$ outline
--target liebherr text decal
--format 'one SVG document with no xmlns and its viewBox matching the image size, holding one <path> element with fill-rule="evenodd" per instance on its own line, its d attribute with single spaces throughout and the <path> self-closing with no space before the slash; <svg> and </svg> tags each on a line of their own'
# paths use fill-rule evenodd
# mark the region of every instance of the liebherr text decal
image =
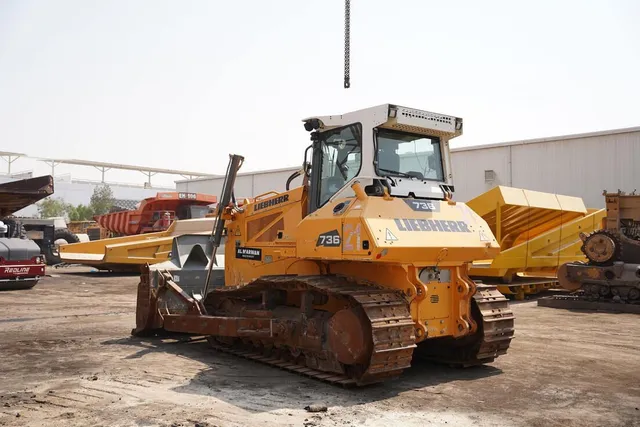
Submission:
<svg viewBox="0 0 640 427">
<path fill-rule="evenodd" d="M 468 225 L 465 221 L 461 221 L 416 219 L 396 218 L 394 220 L 397 226 L 400 231 L 426 231 L 447 232 L 470 233 Z"/>
<path fill-rule="evenodd" d="M 273 206 L 287 202 L 289 200 L 289 196 L 287 193 L 286 195 L 275 197 L 275 198 L 264 201 L 259 202 L 255 204 L 254 208 L 254 212 L 260 210 Z"/>
</svg>

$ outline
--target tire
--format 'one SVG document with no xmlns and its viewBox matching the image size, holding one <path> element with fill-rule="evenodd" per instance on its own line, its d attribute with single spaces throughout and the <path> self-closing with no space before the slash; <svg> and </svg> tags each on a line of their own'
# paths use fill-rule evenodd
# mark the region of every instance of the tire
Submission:
<svg viewBox="0 0 640 427">
<path fill-rule="evenodd" d="M 47 265 L 54 265 L 62 263 L 62 261 L 59 255 L 58 246 L 60 245 L 74 243 L 79 243 L 80 241 L 78 237 L 67 229 L 56 229 L 54 232 L 54 238 L 52 244 L 48 247 L 43 249 L 44 254 L 46 259 Z"/>
</svg>

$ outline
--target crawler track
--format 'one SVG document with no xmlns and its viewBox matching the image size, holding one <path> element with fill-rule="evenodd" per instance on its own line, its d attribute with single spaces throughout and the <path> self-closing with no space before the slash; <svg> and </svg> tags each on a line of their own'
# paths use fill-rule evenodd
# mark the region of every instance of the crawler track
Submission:
<svg viewBox="0 0 640 427">
<path fill-rule="evenodd" d="M 292 348 L 265 351 L 264 347 L 251 348 L 251 343 L 237 340 L 232 346 L 227 346 L 214 339 L 210 339 L 216 349 L 262 362 L 328 382 L 344 386 L 364 385 L 379 382 L 397 377 L 410 365 L 415 344 L 414 323 L 409 312 L 407 302 L 399 292 L 368 283 L 360 282 L 341 276 L 322 275 L 318 276 L 273 276 L 261 278 L 250 284 L 242 287 L 220 288 L 209 294 L 205 303 L 208 307 L 221 298 L 245 298 L 257 295 L 266 290 L 301 291 L 314 291 L 328 296 L 341 297 L 351 305 L 360 307 L 369 322 L 373 346 L 368 363 L 352 367 L 343 374 L 321 371 L 296 362 L 291 356 Z M 321 354 L 309 356 L 323 358 Z M 304 351 L 308 357 L 310 352 Z"/>
<path fill-rule="evenodd" d="M 478 325 L 476 332 L 472 335 L 458 339 L 450 338 L 439 338 L 425 341 L 419 344 L 417 354 L 420 358 L 453 366 L 466 367 L 484 364 L 493 362 L 498 356 L 506 354 L 514 335 L 514 329 L 515 317 L 509 305 L 507 298 L 498 291 L 497 286 L 481 284 L 476 284 L 476 292 L 473 297 L 472 314 Z"/>
<path fill-rule="evenodd" d="M 207 297 L 206 306 L 211 308 L 225 298 L 243 299 L 258 295 L 264 290 L 273 289 L 288 291 L 312 290 L 323 294 L 342 297 L 352 305 L 361 307 L 371 326 L 371 338 L 373 346 L 368 362 L 359 366 L 351 366 L 342 373 L 325 371 L 306 364 L 305 359 L 291 355 L 297 350 L 290 348 L 268 348 L 262 341 L 236 339 L 231 342 L 213 337 L 207 338 L 214 349 L 343 387 L 353 387 L 380 382 L 400 376 L 404 369 L 410 367 L 415 348 L 414 322 L 410 315 L 407 302 L 401 294 L 393 290 L 339 276 L 274 276 L 262 278 L 246 286 L 217 289 Z M 429 347 L 422 357 L 454 365 L 467 366 L 488 363 L 506 352 L 513 337 L 514 317 L 508 305 L 508 300 L 493 286 L 479 284 L 474 299 L 474 317 L 478 324 L 478 331 L 472 336 L 457 340 L 449 339 L 439 339 L 427 340 Z M 436 354 L 428 349 L 436 349 Z M 323 357 L 319 354 L 313 357 Z"/>
<path fill-rule="evenodd" d="M 538 300 L 537 305 L 541 307 L 558 308 L 562 309 L 577 310 L 604 311 L 640 314 L 640 303 L 619 303 L 608 301 L 597 301 L 591 300 L 579 295 L 556 295 L 548 297 L 542 298 Z"/>
<path fill-rule="evenodd" d="M 500 293 L 496 286 L 481 284 L 476 284 L 477 288 L 474 300 L 480 313 L 481 317 L 476 319 L 482 323 L 481 328 L 478 329 L 482 331 L 480 344 L 477 353 L 468 359 L 465 363 L 473 365 L 491 362 L 500 355 L 506 354 L 514 335 L 515 317 L 509 305 L 506 297 Z"/>
</svg>

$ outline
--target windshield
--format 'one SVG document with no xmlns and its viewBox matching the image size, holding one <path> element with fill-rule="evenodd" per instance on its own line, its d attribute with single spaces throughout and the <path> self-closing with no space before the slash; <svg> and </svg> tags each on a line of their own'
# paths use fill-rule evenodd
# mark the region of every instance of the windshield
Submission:
<svg viewBox="0 0 640 427">
<path fill-rule="evenodd" d="M 384 129 L 379 129 L 377 135 L 376 171 L 378 175 L 385 176 L 416 177 L 414 178 L 444 182 L 444 177 L 439 138 Z"/>
</svg>

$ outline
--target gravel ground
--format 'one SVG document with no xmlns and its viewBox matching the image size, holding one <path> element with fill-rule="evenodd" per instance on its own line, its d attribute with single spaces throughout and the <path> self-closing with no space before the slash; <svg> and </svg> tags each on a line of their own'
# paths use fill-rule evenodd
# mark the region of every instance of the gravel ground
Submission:
<svg viewBox="0 0 640 427">
<path fill-rule="evenodd" d="M 78 268 L 55 269 L 32 290 L 0 292 L 0 358 L 2 365 L 0 380 L 0 425 L 25 426 L 301 426 L 640 426 L 640 316 L 632 314 L 588 313 L 540 307 L 533 301 L 513 302 L 516 319 L 516 336 L 507 355 L 500 357 L 492 365 L 461 370 L 423 363 L 416 364 L 397 381 L 356 390 L 345 390 L 273 368 L 210 350 L 205 342 L 139 339 L 129 336 L 135 322 L 136 276 L 115 276 Z M 327 412 L 310 413 L 303 408 L 314 403 L 326 406 Z"/>
</svg>

